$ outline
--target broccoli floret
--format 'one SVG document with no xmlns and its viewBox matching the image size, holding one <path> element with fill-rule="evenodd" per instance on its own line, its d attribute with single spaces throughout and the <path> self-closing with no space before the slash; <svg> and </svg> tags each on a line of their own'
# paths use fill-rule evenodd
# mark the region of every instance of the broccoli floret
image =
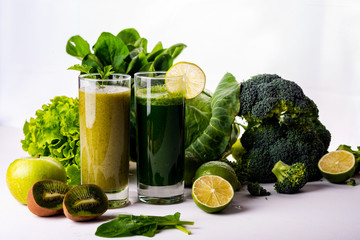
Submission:
<svg viewBox="0 0 360 240">
<path fill-rule="evenodd" d="M 247 151 L 242 157 L 242 161 L 247 163 L 247 176 L 249 181 L 257 182 L 274 182 L 276 179 L 271 170 L 276 162 L 280 160 L 290 165 L 297 162 L 304 163 L 308 171 L 310 181 L 321 179 L 321 174 L 317 166 L 319 160 L 327 151 L 330 135 L 327 135 L 325 139 L 320 136 L 319 132 L 323 131 L 322 127 L 317 124 L 322 124 L 316 119 L 306 119 L 310 122 L 306 124 L 299 124 L 296 122 L 290 125 L 280 125 L 276 120 L 272 119 L 262 123 L 261 125 L 255 126 L 245 131 L 241 139 L 242 145 Z"/>
<path fill-rule="evenodd" d="M 296 163 L 290 166 L 286 164 L 281 161 L 278 161 L 274 166 L 272 170 L 277 179 L 277 181 L 274 186 L 274 189 L 279 193 L 281 193 L 290 194 L 298 192 L 307 182 L 307 174 L 305 164 L 301 163 Z"/>
<path fill-rule="evenodd" d="M 252 196 L 268 196 L 272 193 L 269 192 L 260 185 L 259 184 L 258 182 L 255 183 L 249 182 L 247 186 L 247 189 Z"/>
<path fill-rule="evenodd" d="M 251 124 L 259 122 L 267 118 L 277 118 L 280 122 L 283 119 L 288 120 L 300 117 L 304 115 L 310 117 L 318 117 L 318 109 L 314 102 L 306 96 L 304 94 L 301 88 L 294 82 L 283 79 L 279 75 L 262 74 L 253 77 L 241 84 L 240 97 L 241 108 L 240 109 L 239 115 L 245 118 Z M 291 118 L 287 118 L 288 115 Z"/>
<path fill-rule="evenodd" d="M 235 161 L 231 161 L 225 158 L 220 160 L 220 161 L 224 162 L 231 166 L 234 170 L 239 181 L 242 185 L 246 182 L 247 178 L 247 163 L 243 162 L 242 159 L 243 158 L 236 159 Z"/>
<path fill-rule="evenodd" d="M 356 186 L 356 183 L 355 179 L 350 179 L 347 183 L 347 185 L 354 186 Z"/>
<path fill-rule="evenodd" d="M 242 157 L 242 161 L 247 163 L 247 180 L 253 182 L 275 182 L 276 178 L 271 171 L 275 163 L 280 160 L 287 164 L 293 164 L 297 162 L 305 163 L 308 173 L 309 181 L 317 180 L 321 178 L 320 172 L 317 166 L 319 160 L 327 151 L 331 138 L 329 131 L 325 128 L 318 119 L 318 110 L 314 102 L 305 95 L 300 87 L 293 82 L 283 79 L 276 75 L 262 74 L 264 75 L 258 75 L 242 83 L 240 95 L 240 110 L 239 115 L 247 119 L 248 125 L 241 137 L 241 143 L 247 152 Z"/>
</svg>

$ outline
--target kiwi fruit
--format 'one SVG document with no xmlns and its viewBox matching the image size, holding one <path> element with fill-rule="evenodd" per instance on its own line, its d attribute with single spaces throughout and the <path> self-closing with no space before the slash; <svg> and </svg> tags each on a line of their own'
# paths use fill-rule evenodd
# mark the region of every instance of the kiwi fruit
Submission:
<svg viewBox="0 0 360 240">
<path fill-rule="evenodd" d="M 83 184 L 73 188 L 69 191 L 67 193 L 64 198 L 63 205 L 64 213 L 66 217 L 74 221 L 85 221 L 93 219 L 98 217 L 107 211 L 108 207 L 108 199 L 106 195 L 102 189 L 98 186 L 93 184 Z"/>
<path fill-rule="evenodd" d="M 42 180 L 35 183 L 31 188 L 28 193 L 27 200 L 27 205 L 29 210 L 34 214 L 38 216 L 50 216 L 58 214 L 62 212 L 63 204 L 63 200 L 65 195 L 71 188 L 65 183 L 57 180 L 45 179 L 47 180 Z"/>
</svg>

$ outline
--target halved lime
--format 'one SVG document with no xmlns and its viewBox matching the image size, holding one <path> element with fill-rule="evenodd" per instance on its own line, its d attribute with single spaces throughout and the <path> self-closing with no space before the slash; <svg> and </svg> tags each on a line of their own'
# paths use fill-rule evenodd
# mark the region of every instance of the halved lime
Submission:
<svg viewBox="0 0 360 240">
<path fill-rule="evenodd" d="M 353 154 L 347 151 L 343 150 L 338 150 L 336 151 L 330 152 L 326 154 L 322 157 L 318 163 L 318 166 L 324 178 L 333 183 L 340 183 L 344 182 L 348 179 L 354 174 L 355 170 L 355 158 Z"/>
<path fill-rule="evenodd" d="M 212 213 L 218 212 L 224 209 L 229 205 L 232 200 L 234 196 L 234 191 L 231 185 L 228 181 L 221 177 L 213 175 L 206 175 L 198 178 L 194 183 L 192 189 L 192 196 L 196 205 L 205 212 Z"/>
<path fill-rule="evenodd" d="M 207 175 L 215 175 L 223 178 L 229 182 L 232 186 L 235 192 L 241 189 L 241 183 L 239 182 L 235 172 L 233 168 L 228 164 L 224 162 L 218 161 L 209 161 L 209 162 L 202 164 L 196 171 L 194 176 L 194 180 L 195 180 L 202 176 Z"/>
<path fill-rule="evenodd" d="M 190 99 L 194 98 L 200 94 L 204 90 L 206 82 L 206 77 L 204 73 L 201 68 L 196 65 L 192 63 L 186 62 L 179 62 L 171 67 L 167 72 L 165 77 L 167 78 L 165 83 L 167 91 L 170 93 L 178 93 L 184 90 L 184 83 L 181 79 L 175 78 L 177 80 L 171 80 L 171 77 L 181 76 L 185 76 L 185 91 L 186 89 L 185 98 Z"/>
</svg>

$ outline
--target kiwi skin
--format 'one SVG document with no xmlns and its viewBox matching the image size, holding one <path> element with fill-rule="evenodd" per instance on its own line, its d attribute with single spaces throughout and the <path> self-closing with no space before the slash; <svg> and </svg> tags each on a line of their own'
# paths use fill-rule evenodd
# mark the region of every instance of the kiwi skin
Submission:
<svg viewBox="0 0 360 240">
<path fill-rule="evenodd" d="M 108 208 L 108 202 L 107 197 L 105 193 L 99 186 L 92 184 L 81 184 L 83 185 L 79 185 L 73 188 L 69 191 L 66 194 L 63 201 L 63 211 L 65 216 L 71 220 L 79 222 L 80 221 L 88 221 L 96 218 L 100 216 L 105 213 Z M 70 213 L 67 208 L 66 203 L 66 198 L 70 195 L 71 195 L 73 191 L 80 187 L 85 187 L 83 186 L 96 187 L 103 195 L 105 199 L 106 197 L 106 210 L 96 215 L 88 216 L 75 216 L 71 214 Z"/>
<path fill-rule="evenodd" d="M 33 189 L 35 185 L 41 182 L 49 181 L 53 182 L 57 182 L 64 185 L 69 186 L 65 183 L 57 180 L 48 179 L 44 179 L 46 180 L 41 180 L 35 183 L 31 188 L 28 193 L 27 200 L 27 205 L 29 210 L 34 214 L 38 216 L 45 217 L 56 215 L 62 213 L 63 211 L 62 207 L 61 207 L 57 209 L 50 209 L 42 207 L 37 203 L 34 197 L 34 194 Z M 68 191 L 70 188 L 71 187 L 68 187 Z"/>
</svg>

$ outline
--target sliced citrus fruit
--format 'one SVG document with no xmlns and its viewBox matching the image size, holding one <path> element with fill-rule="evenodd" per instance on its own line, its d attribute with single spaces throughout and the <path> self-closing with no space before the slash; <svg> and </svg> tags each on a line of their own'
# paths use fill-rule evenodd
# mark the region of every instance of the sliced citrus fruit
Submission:
<svg viewBox="0 0 360 240">
<path fill-rule="evenodd" d="M 235 172 L 233 168 L 228 164 L 224 162 L 218 161 L 210 161 L 201 165 L 196 171 L 194 176 L 194 180 L 195 180 L 200 177 L 206 175 L 214 175 L 219 176 L 223 178 L 229 182 L 232 186 L 235 192 L 241 189 L 241 184 L 238 180 Z"/>
<path fill-rule="evenodd" d="M 232 200 L 234 196 L 234 191 L 232 185 L 228 181 L 221 177 L 213 175 L 206 175 L 198 178 L 194 183 L 192 187 L 192 196 L 196 205 L 201 209 L 207 212 L 211 213 L 218 212 L 226 208 Z"/>
<path fill-rule="evenodd" d="M 322 157 L 318 163 L 318 166 L 324 178 L 333 183 L 340 183 L 344 182 L 348 179 L 354 174 L 355 170 L 355 158 L 353 154 L 347 151 L 343 150 L 338 150 L 336 151 L 330 152 L 326 154 Z"/>
<path fill-rule="evenodd" d="M 185 76 L 185 91 L 186 89 L 185 98 L 190 99 L 194 98 L 200 94 L 204 90 L 206 82 L 206 77 L 204 73 L 201 68 L 196 65 L 192 63 L 186 62 L 179 62 L 171 67 L 166 74 L 166 80 L 165 84 L 168 92 L 171 93 L 178 93 L 184 90 L 184 83 L 182 79 L 176 78 L 172 79 L 172 77 L 181 76 Z"/>
</svg>

